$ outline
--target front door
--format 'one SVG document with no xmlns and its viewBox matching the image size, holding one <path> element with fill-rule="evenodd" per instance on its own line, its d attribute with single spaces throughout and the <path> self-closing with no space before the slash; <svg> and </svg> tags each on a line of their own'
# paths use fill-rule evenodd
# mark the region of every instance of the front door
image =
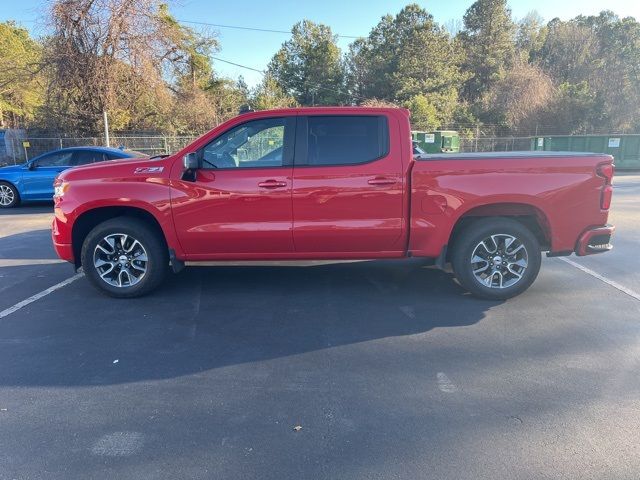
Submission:
<svg viewBox="0 0 640 480">
<path fill-rule="evenodd" d="M 24 190 L 22 194 L 26 200 L 51 200 L 54 192 L 53 185 L 55 178 L 59 173 L 72 166 L 72 162 L 73 150 L 67 151 L 60 151 L 47 154 L 38 157 L 29 163 L 23 174 L 23 180 Z"/>
<path fill-rule="evenodd" d="M 292 183 L 293 143 L 295 132 L 295 117 L 279 117 L 254 120 L 243 123 L 223 133 L 197 152 L 201 167 L 196 171 L 195 180 L 174 180 L 174 188 L 172 196 L 172 211 L 181 246 L 191 260 L 202 260 L 220 258 L 236 258 L 240 259 L 288 254 L 293 253 L 291 191 Z"/>
</svg>

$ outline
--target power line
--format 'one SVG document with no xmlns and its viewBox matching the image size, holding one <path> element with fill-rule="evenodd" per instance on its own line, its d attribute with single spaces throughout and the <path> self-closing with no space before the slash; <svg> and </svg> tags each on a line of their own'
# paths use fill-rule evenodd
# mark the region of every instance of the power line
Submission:
<svg viewBox="0 0 640 480">
<path fill-rule="evenodd" d="M 249 70 L 260 73 L 260 74 L 265 75 L 265 71 L 233 62 L 216 57 L 210 57 L 214 60 L 224 63 L 232 65 Z"/>
<path fill-rule="evenodd" d="M 349 95 L 354 98 L 360 100 L 364 100 L 365 98 L 355 94 L 342 90 L 335 89 L 319 84 L 313 84 L 309 86 L 313 89 L 320 90 L 320 89 L 343 95 Z M 259 73 L 264 76 L 268 73 L 263 70 L 260 70 L 255 68 L 244 65 L 217 57 L 210 57 L 214 60 L 242 68 Z M 280 82 L 286 87 L 291 87 L 285 83 L 287 82 Z"/>
<path fill-rule="evenodd" d="M 271 33 L 290 34 L 294 33 L 290 30 L 284 30 L 270 29 L 251 27 L 232 25 L 218 24 L 206 22 L 185 20 L 177 20 L 178 22 L 183 23 L 199 25 L 211 26 L 219 28 L 223 28 L 243 30 L 263 32 Z M 335 34 L 335 36 L 342 38 L 354 39 L 363 38 L 358 36 L 343 35 L 339 34 Z"/>
</svg>

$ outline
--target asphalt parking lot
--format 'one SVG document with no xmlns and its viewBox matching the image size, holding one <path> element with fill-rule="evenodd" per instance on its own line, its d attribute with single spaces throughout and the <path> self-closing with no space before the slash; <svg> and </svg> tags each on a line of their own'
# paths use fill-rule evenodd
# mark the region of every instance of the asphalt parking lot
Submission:
<svg viewBox="0 0 640 480">
<path fill-rule="evenodd" d="M 617 176 L 611 222 L 618 226 L 613 253 L 585 258 L 545 259 L 539 279 L 525 294 L 506 302 L 481 301 L 468 296 L 446 273 L 411 262 L 373 262 L 286 266 L 203 267 L 187 269 L 150 297 L 132 300 L 112 300 L 94 291 L 82 277 L 16 310 L 19 303 L 73 276 L 70 265 L 57 261 L 49 240 L 50 204 L 0 212 L 0 373 L 0 479 L 340 479 L 464 479 L 495 478 L 638 479 L 640 463 L 640 176 Z"/>
</svg>

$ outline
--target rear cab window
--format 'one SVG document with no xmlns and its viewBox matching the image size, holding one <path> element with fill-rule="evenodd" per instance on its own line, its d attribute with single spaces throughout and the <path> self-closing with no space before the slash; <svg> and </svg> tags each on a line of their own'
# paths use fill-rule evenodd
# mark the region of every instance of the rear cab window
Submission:
<svg viewBox="0 0 640 480">
<path fill-rule="evenodd" d="M 383 115 L 334 115 L 330 116 L 306 116 L 306 121 L 300 122 L 300 128 L 296 156 L 296 164 L 315 166 L 355 165 L 369 163 L 384 157 L 389 153 L 389 132 L 387 118 Z"/>
</svg>

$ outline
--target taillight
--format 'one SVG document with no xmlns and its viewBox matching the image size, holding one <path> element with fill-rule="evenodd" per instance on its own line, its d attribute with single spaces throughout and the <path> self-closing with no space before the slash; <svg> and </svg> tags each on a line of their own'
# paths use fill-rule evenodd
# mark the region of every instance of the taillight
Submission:
<svg viewBox="0 0 640 480">
<path fill-rule="evenodd" d="M 606 185 L 611 185 L 615 169 L 612 163 L 599 164 L 596 171 L 598 176 L 606 179 Z"/>
<path fill-rule="evenodd" d="M 607 185 L 603 188 L 601 196 L 601 209 L 604 210 L 608 210 L 610 207 L 612 198 L 613 188 L 611 185 Z"/>
<path fill-rule="evenodd" d="M 612 181 L 615 170 L 615 166 L 611 163 L 605 163 L 598 165 L 596 171 L 597 175 L 605 179 L 605 184 L 603 187 L 601 195 L 601 210 L 607 210 L 610 208 L 612 197 L 613 192 Z"/>
</svg>

